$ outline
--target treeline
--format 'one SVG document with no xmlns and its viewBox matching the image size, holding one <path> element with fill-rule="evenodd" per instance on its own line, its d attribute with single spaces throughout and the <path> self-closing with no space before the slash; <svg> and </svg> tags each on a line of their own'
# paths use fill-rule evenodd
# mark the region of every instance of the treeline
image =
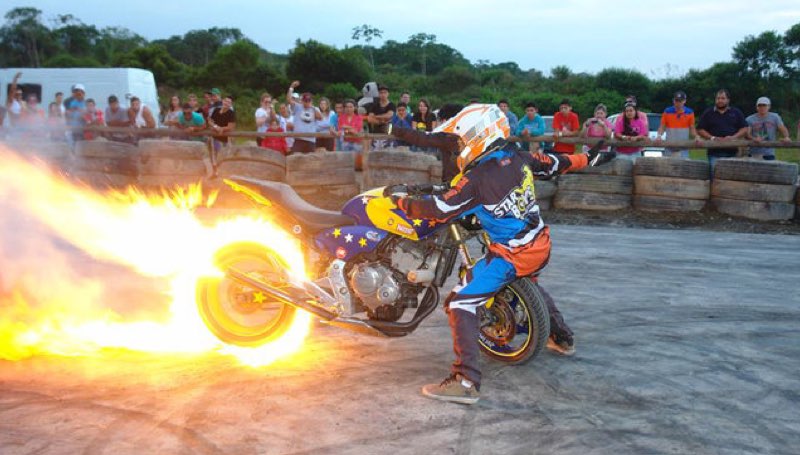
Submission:
<svg viewBox="0 0 800 455">
<path fill-rule="evenodd" d="M 382 37 L 382 30 L 366 25 L 354 28 L 352 38 L 359 43 L 341 50 L 314 40 L 298 41 L 288 55 L 273 54 L 263 49 L 235 28 L 214 28 L 190 31 L 164 39 L 148 41 L 133 31 L 118 27 L 96 28 L 71 15 L 60 15 L 45 24 L 40 10 L 31 6 L 7 11 L 0 33 L 0 67 L 137 67 L 153 71 L 163 100 L 175 93 L 201 92 L 213 86 L 234 94 L 241 109 L 256 108 L 258 93 L 266 90 L 280 97 L 292 79 L 302 80 L 304 89 L 334 99 L 360 96 L 360 89 L 366 81 L 376 80 L 389 86 L 396 98 L 402 90 L 410 91 L 414 100 L 426 96 L 435 107 L 445 102 L 463 102 L 474 99 L 488 103 L 507 98 L 514 111 L 521 113 L 526 102 L 535 101 L 543 114 L 554 113 L 561 98 L 570 98 L 576 111 L 583 117 L 589 115 L 597 103 L 606 103 L 612 112 L 620 108 L 626 94 L 636 94 L 642 109 L 659 112 L 670 103 L 675 90 L 683 90 L 689 94 L 689 105 L 697 110 L 712 105 L 715 90 L 725 87 L 733 94 L 733 104 L 750 113 L 759 95 L 772 98 L 773 110 L 795 120 L 800 112 L 800 22 L 782 35 L 773 31 L 745 37 L 735 45 L 729 60 L 715 63 L 708 68 L 691 70 L 681 77 L 652 80 L 639 71 L 621 68 L 607 68 L 595 74 L 576 73 L 565 66 L 554 67 L 547 75 L 538 69 L 522 69 L 515 62 L 493 63 L 486 61 L 471 62 L 454 48 L 436 41 L 435 34 L 416 33 L 403 42 L 387 39 L 378 47 L 371 42 Z"/>
</svg>

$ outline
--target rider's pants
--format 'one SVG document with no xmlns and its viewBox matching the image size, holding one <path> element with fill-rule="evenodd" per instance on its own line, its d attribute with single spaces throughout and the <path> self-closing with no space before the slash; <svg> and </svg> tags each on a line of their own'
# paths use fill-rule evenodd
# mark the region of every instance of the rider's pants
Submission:
<svg viewBox="0 0 800 455">
<path fill-rule="evenodd" d="M 520 277 L 539 272 L 549 261 L 550 245 L 549 231 L 545 228 L 529 247 L 524 249 L 521 254 L 509 257 L 510 261 L 503 257 L 491 253 L 476 263 L 467 274 L 468 282 L 465 286 L 458 286 L 454 289 L 455 295 L 450 298 L 447 312 L 453 338 L 455 358 L 451 371 L 462 375 L 479 386 L 481 381 L 481 373 L 478 361 L 480 352 L 478 340 L 479 330 L 476 312 L 478 306 L 483 305 L 500 290 Z M 571 341 L 572 332 L 564 321 L 551 296 L 540 287 L 550 314 L 551 333 L 563 336 L 568 335 Z"/>
</svg>

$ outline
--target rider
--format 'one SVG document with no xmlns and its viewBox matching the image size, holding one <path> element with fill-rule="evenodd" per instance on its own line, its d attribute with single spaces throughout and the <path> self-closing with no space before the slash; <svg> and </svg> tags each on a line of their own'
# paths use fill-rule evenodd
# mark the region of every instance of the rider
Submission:
<svg viewBox="0 0 800 455">
<path fill-rule="evenodd" d="M 599 153 L 597 145 L 585 154 L 575 155 L 519 153 L 513 144 L 506 141 L 509 136 L 508 120 L 496 105 L 474 104 L 468 106 L 436 130 L 458 136 L 461 151 L 456 163 L 463 174 L 445 194 L 419 197 L 397 194 L 391 195 L 397 206 L 411 217 L 436 220 L 442 222 L 475 215 L 490 238 L 489 253 L 468 270 L 466 285 L 456 287 L 448 300 L 447 312 L 456 356 L 451 375 L 439 384 L 430 384 L 423 387 L 422 393 L 431 398 L 468 404 L 478 402 L 481 377 L 478 361 L 479 349 L 478 338 L 479 330 L 476 309 L 504 287 L 518 278 L 537 275 L 548 262 L 550 253 L 549 228 L 544 224 L 535 200 L 534 178 L 543 178 L 592 165 L 596 166 L 613 159 L 614 153 Z"/>
</svg>

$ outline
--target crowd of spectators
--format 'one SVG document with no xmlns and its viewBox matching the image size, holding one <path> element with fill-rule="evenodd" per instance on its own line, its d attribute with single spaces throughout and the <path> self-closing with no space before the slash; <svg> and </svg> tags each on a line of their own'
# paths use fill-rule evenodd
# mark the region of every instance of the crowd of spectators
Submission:
<svg viewBox="0 0 800 455">
<path fill-rule="evenodd" d="M 610 122 L 608 107 L 598 103 L 591 117 L 582 122 L 567 99 L 562 100 L 552 118 L 552 152 L 571 154 L 576 153 L 576 145 L 562 140 L 569 137 L 617 139 L 629 143 L 614 147 L 620 159 L 636 160 L 645 145 L 659 145 L 664 141 L 704 140 L 725 142 L 737 139 L 746 139 L 758 142 L 790 139 L 790 132 L 778 114 L 770 112 L 771 103 L 768 97 L 758 98 L 756 112 L 749 116 L 730 104 L 730 94 L 723 89 L 717 92 L 714 106 L 707 109 L 698 118 L 687 104 L 687 94 L 679 90 L 673 95 L 673 103 L 661 113 L 660 125 L 652 140 L 647 115 L 640 110 L 635 96 L 629 94 L 620 112 Z M 437 118 L 428 100 L 421 98 L 413 103 L 409 92 L 403 91 L 395 104 L 386 85 L 377 85 L 378 96 L 362 108 L 354 99 L 332 100 L 320 96 L 316 102 L 311 92 L 295 93 L 301 82 L 294 80 L 286 91 L 285 102 L 279 102 L 268 93 L 263 93 L 254 115 L 257 133 L 307 133 L 290 137 L 274 135 L 256 137 L 256 144 L 285 154 L 324 151 L 360 152 L 363 146 L 362 132 L 386 134 L 390 126 L 430 133 L 437 125 Z M 0 109 L 0 124 L 24 134 L 33 134 L 44 127 L 51 139 L 64 141 L 92 140 L 102 137 L 112 141 L 135 142 L 143 134 L 131 134 L 121 131 L 98 133 L 84 128 L 90 126 L 150 129 L 156 128 L 158 123 L 151 109 L 135 96 L 129 98 L 129 107 L 123 107 L 116 95 L 108 96 L 106 110 L 99 109 L 82 84 L 74 84 L 67 99 L 60 91 L 44 110 L 35 94 L 24 95 L 17 83 L 22 73 L 17 73 L 10 85 L 6 105 Z M 236 130 L 237 118 L 233 97 L 213 88 L 204 93 L 205 102 L 201 105 L 196 94 L 189 94 L 183 102 L 177 94 L 171 97 L 168 106 L 162 109 L 161 125 L 177 131 L 170 138 L 208 142 L 212 155 L 233 142 L 230 133 Z M 512 134 L 518 137 L 520 149 L 535 151 L 545 147 L 545 143 L 531 142 L 530 138 L 547 135 L 545 122 L 534 102 L 526 103 L 523 116 L 517 117 L 507 100 L 501 98 L 496 104 L 507 117 Z M 388 147 L 409 147 L 411 151 L 436 152 L 434 148 L 424 148 L 396 139 L 372 141 L 373 150 Z M 737 156 L 736 147 L 708 148 L 707 157 L 712 164 L 717 158 Z M 774 147 L 754 147 L 749 150 L 750 157 L 767 160 L 775 159 Z M 689 146 L 664 148 L 663 156 L 688 159 Z M 796 131 L 800 137 L 800 122 Z"/>
</svg>

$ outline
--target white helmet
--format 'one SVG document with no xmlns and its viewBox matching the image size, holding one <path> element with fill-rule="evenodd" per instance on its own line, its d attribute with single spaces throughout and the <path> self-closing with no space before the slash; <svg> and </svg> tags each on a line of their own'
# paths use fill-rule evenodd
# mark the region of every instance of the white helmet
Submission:
<svg viewBox="0 0 800 455">
<path fill-rule="evenodd" d="M 466 107 L 453 117 L 435 129 L 434 132 L 443 132 L 458 135 L 463 143 L 463 149 L 457 158 L 457 166 L 463 172 L 469 164 L 484 154 L 488 146 L 499 139 L 505 139 L 509 137 L 510 131 L 508 120 L 503 112 L 495 104 L 472 104 Z"/>
</svg>

